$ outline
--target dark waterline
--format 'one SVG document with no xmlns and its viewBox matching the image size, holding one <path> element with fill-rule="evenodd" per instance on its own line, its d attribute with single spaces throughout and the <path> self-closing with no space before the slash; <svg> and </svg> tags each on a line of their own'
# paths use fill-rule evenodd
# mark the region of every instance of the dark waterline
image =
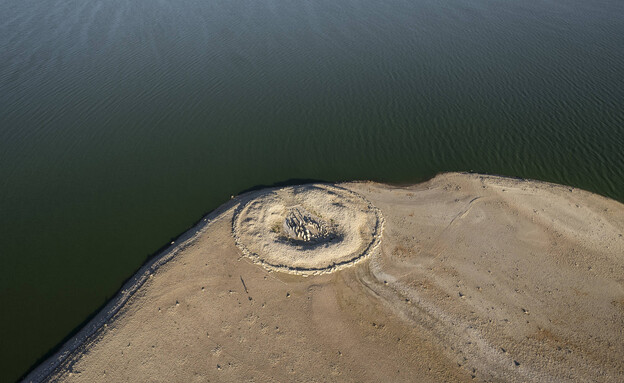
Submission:
<svg viewBox="0 0 624 383">
<path fill-rule="evenodd" d="M 415 183 L 442 171 L 475 171 L 537 179 L 577 186 L 624 202 L 624 2 L 617 0 L 585 1 L 575 0 L 523 1 L 449 0 L 346 1 L 188 0 L 167 1 L 75 0 L 30 1 L 4 0 L 0 5 L 0 310 L 0 381 L 15 380 L 106 300 L 149 255 L 208 211 L 244 189 L 294 178 L 333 181 L 363 179 L 397 183 Z"/>
</svg>

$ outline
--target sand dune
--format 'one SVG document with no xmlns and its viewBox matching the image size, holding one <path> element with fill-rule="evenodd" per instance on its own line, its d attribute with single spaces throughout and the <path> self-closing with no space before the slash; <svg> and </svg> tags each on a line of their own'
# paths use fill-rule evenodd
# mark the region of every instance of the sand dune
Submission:
<svg viewBox="0 0 624 383">
<path fill-rule="evenodd" d="M 336 381 L 344 382 L 533 381 L 624 381 L 624 204 L 580 190 L 546 183 L 453 172 L 407 188 L 371 183 L 351 183 L 258 191 L 239 196 L 210 215 L 169 250 L 144 267 L 117 298 L 60 353 L 33 372 L 26 381 L 109 382 L 149 382 Z"/>
</svg>

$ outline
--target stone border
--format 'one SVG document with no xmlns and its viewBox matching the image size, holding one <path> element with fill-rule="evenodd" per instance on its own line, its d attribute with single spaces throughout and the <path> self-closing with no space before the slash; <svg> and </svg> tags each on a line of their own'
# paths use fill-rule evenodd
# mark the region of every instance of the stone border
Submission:
<svg viewBox="0 0 624 383">
<path fill-rule="evenodd" d="M 295 185 L 298 186 L 315 186 L 317 185 L 336 190 L 343 193 L 347 193 L 363 201 L 367 206 L 376 216 L 376 224 L 372 233 L 373 240 L 368 245 L 361 253 L 350 259 L 333 264 L 327 267 L 313 268 L 299 267 L 295 267 L 282 264 L 273 264 L 262 259 L 258 254 L 251 251 L 243 244 L 239 235 L 238 220 L 240 214 L 247 205 L 258 197 L 265 195 L 274 191 L 295 186 L 290 186 L 266 189 L 253 195 L 241 202 L 234 212 L 232 219 L 232 235 L 235 241 L 236 246 L 240 249 L 243 255 L 250 259 L 256 264 L 262 265 L 266 270 L 305 276 L 326 274 L 341 270 L 351 266 L 363 260 L 372 254 L 379 246 L 381 241 L 384 224 L 384 219 L 381 211 L 362 195 L 354 191 L 332 184 L 317 183 L 313 184 Z"/>
</svg>

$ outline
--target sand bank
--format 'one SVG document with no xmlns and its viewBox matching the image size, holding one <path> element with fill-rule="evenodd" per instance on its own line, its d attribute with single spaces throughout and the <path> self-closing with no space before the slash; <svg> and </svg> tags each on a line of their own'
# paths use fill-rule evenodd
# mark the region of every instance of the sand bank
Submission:
<svg viewBox="0 0 624 383">
<path fill-rule="evenodd" d="M 164 253 L 144 266 L 119 296 L 64 349 L 29 375 L 25 381 L 112 382 L 273 381 L 623 381 L 624 373 L 624 204 L 580 190 L 546 183 L 453 172 L 407 188 L 370 183 L 350 183 L 253 192 L 237 197 L 211 214 Z"/>
</svg>

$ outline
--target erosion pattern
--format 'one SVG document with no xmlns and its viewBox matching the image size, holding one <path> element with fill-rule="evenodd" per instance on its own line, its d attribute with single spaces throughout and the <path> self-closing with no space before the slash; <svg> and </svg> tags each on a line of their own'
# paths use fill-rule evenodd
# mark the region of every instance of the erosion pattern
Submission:
<svg viewBox="0 0 624 383">
<path fill-rule="evenodd" d="M 381 212 L 362 196 L 352 191 L 332 185 L 314 184 L 270 190 L 242 203 L 234 215 L 232 232 L 236 243 L 244 255 L 270 270 L 306 275 L 332 272 L 353 264 L 369 255 L 379 245 L 383 222 Z"/>
</svg>

